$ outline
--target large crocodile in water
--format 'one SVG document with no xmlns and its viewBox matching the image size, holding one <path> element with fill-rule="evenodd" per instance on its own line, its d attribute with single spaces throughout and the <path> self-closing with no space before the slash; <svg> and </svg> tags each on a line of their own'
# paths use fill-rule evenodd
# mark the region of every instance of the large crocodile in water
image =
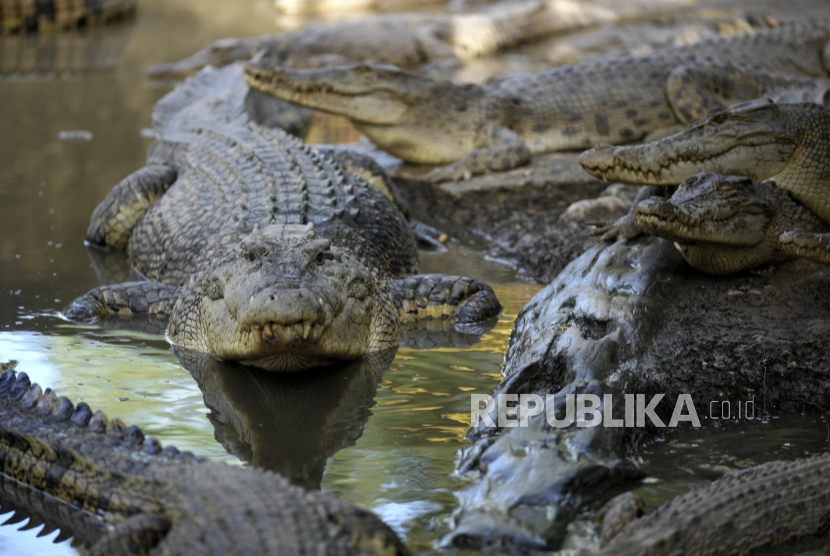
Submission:
<svg viewBox="0 0 830 556">
<path fill-rule="evenodd" d="M 717 108 L 764 96 L 818 100 L 829 87 L 827 61 L 822 55 L 830 35 L 830 20 L 820 19 L 708 40 L 690 46 L 665 48 L 648 55 L 605 59 L 551 69 L 542 73 L 524 74 L 484 86 L 433 79 L 386 65 L 368 64 L 304 70 L 273 66 L 265 57 L 246 66 L 251 87 L 294 103 L 345 116 L 382 149 L 409 162 L 450 165 L 435 170 L 436 180 L 464 177 L 476 173 L 509 169 L 529 162 L 531 154 L 550 151 L 584 149 L 600 142 L 617 144 L 635 141 L 656 130 L 697 120 Z"/>
<path fill-rule="evenodd" d="M 642 201 L 636 206 L 637 222 L 652 234 L 672 241 L 687 262 L 696 269 L 713 274 L 727 274 L 753 268 L 765 264 L 779 264 L 797 256 L 823 262 L 830 254 L 826 240 L 830 226 L 784 191 L 769 183 L 753 181 L 747 178 L 704 173 L 696 175 L 684 181 L 670 199 L 654 197 Z"/>
<path fill-rule="evenodd" d="M 711 172 L 748 177 L 757 181 L 768 181 L 787 192 L 826 222 L 830 222 L 830 158 L 827 154 L 830 143 L 830 113 L 815 104 L 776 104 L 767 99 L 760 99 L 735 105 L 694 123 L 678 133 L 662 139 L 635 146 L 620 146 L 600 145 L 580 155 L 580 163 L 591 175 L 605 179 L 655 186 L 672 186 L 699 172 Z M 640 230 L 626 222 L 620 222 L 622 236 L 633 237 Z M 656 192 L 644 190 L 642 198 Z"/>
<path fill-rule="evenodd" d="M 64 312 L 69 319 L 82 320 L 147 313 L 168 321 L 167 336 L 173 344 L 274 371 L 296 370 L 346 360 L 399 345 L 402 321 L 434 318 L 464 325 L 492 319 L 502 309 L 490 287 L 473 279 L 438 275 L 415 275 L 419 264 L 414 236 L 400 210 L 385 194 L 287 134 L 250 123 L 248 113 L 223 103 L 224 92 L 213 87 L 214 77 L 226 70 L 207 70 L 158 102 L 154 116 L 156 139 L 149 152 L 147 166 L 124 179 L 94 211 L 87 234 L 89 243 L 128 250 L 131 263 L 148 280 L 98 287 L 71 304 Z"/>
<path fill-rule="evenodd" d="M 194 73 L 206 65 L 221 67 L 235 61 L 251 59 L 259 50 L 267 49 L 269 64 L 297 68 L 310 68 L 370 61 L 411 69 L 427 69 L 441 72 L 441 67 L 452 61 L 464 62 L 554 33 L 561 33 L 592 25 L 608 23 L 656 11 L 645 6 L 608 6 L 571 0 L 530 0 L 497 7 L 481 13 L 457 14 L 398 13 L 371 16 L 309 27 L 296 32 L 241 39 L 225 39 L 214 42 L 187 59 L 150 68 L 148 74 L 155 79 L 181 78 Z M 689 2 L 672 2 L 681 6 Z"/>
<path fill-rule="evenodd" d="M 74 406 L 68 399 L 32 383 L 26 374 L 7 370 L 0 375 L 0 477 L 3 501 L 10 498 L 13 506 L 37 514 L 92 545 L 89 554 L 94 556 L 131 555 L 249 554 L 367 556 L 390 556 L 410 554 L 395 533 L 373 514 L 325 493 L 305 491 L 272 472 L 224 465 L 162 445 L 154 438 L 146 438 L 140 429 L 91 410 L 84 402 Z"/>
<path fill-rule="evenodd" d="M 4 0 L 0 5 L 0 32 L 29 32 L 56 28 L 63 29 L 89 25 L 99 22 L 106 22 L 133 15 L 138 0 L 75 0 L 71 1 L 59 0 Z"/>
</svg>

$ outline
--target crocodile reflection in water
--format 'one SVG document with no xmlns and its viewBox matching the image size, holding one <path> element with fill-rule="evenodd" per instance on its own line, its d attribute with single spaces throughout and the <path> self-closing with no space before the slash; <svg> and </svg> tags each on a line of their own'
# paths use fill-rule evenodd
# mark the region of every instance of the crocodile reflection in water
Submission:
<svg viewBox="0 0 830 556">
<path fill-rule="evenodd" d="M 256 467 L 275 471 L 307 489 L 319 489 L 327 459 L 340 450 L 353 445 L 362 434 L 380 381 L 394 359 L 396 348 L 367 355 L 355 362 L 315 372 L 291 374 L 270 373 L 222 362 L 208 355 L 179 348 L 173 348 L 181 363 L 193 376 L 204 396 L 205 405 L 211 410 L 207 417 L 215 429 L 216 440 L 230 453 Z"/>
</svg>

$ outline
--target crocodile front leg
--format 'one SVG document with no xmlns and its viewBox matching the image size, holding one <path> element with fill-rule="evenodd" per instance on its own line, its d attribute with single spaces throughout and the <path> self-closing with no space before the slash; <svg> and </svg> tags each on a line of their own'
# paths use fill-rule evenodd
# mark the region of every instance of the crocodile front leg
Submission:
<svg viewBox="0 0 830 556">
<path fill-rule="evenodd" d="M 611 241 L 619 239 L 632 239 L 643 233 L 643 228 L 637 221 L 637 214 L 636 209 L 638 204 L 642 201 L 651 197 L 660 196 L 666 196 L 666 187 L 662 186 L 643 186 L 640 189 L 628 213 L 612 223 L 598 228 L 591 233 L 600 236 L 600 241 Z"/>
<path fill-rule="evenodd" d="M 179 287 L 172 286 L 152 281 L 140 281 L 103 286 L 94 289 L 74 301 L 64 309 L 63 314 L 67 319 L 77 322 L 84 322 L 116 316 L 121 317 L 128 317 L 144 314 L 167 320 L 178 295 Z"/>
<path fill-rule="evenodd" d="M 89 243 L 107 246 L 124 250 L 135 226 L 151 206 L 163 195 L 176 179 L 178 173 L 173 167 L 162 165 L 151 165 L 144 167 L 123 179 L 94 210 L 85 238 Z"/>
<path fill-rule="evenodd" d="M 531 153 L 525 141 L 515 132 L 505 127 L 485 127 L 476 133 L 475 142 L 475 149 L 455 162 L 435 169 L 425 177 L 434 182 L 468 179 L 475 174 L 504 171 L 528 164 L 531 159 Z"/>
<path fill-rule="evenodd" d="M 93 545 L 89 552 L 89 556 L 144 556 L 150 553 L 169 531 L 172 525 L 170 520 L 161 515 L 148 513 L 139 513 L 131 516 L 117 525 Z"/>
<path fill-rule="evenodd" d="M 830 233 L 816 233 L 806 232 L 802 230 L 795 230 L 779 235 L 779 241 L 784 252 L 793 257 L 802 258 L 818 263 L 830 265 Z"/>
<path fill-rule="evenodd" d="M 502 308 L 495 294 L 490 286 L 482 282 L 465 277 L 449 276 L 437 274 L 411 276 L 405 279 L 389 281 L 388 286 L 402 322 L 411 322 L 416 320 L 434 318 L 448 318 L 455 325 L 474 324 L 488 320 L 498 315 Z"/>
</svg>

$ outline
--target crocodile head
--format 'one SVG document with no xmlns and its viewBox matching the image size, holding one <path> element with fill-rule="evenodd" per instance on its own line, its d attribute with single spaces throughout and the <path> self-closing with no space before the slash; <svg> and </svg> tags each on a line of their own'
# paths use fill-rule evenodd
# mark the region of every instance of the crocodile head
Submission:
<svg viewBox="0 0 830 556">
<path fill-rule="evenodd" d="M 368 351 L 388 346 L 377 346 L 379 326 L 390 336 L 395 336 L 397 320 L 389 317 L 387 299 L 380 293 L 376 276 L 347 251 L 338 248 L 305 226 L 270 226 L 261 231 L 257 230 L 243 240 L 238 251 L 210 271 L 194 277 L 180 296 L 182 301 L 173 311 L 168 329 L 168 337 L 174 344 L 215 354 L 220 359 L 239 362 L 273 371 L 291 371 L 358 358 Z"/>
<path fill-rule="evenodd" d="M 397 124 L 417 104 L 443 82 L 438 81 L 388 65 L 364 63 L 315 69 L 292 69 L 279 66 L 271 61 L 271 54 L 267 50 L 246 66 L 248 84 L 254 89 L 287 101 L 347 117 L 358 122 L 381 125 Z"/>
<path fill-rule="evenodd" d="M 580 163 L 590 174 L 604 179 L 651 185 L 677 185 L 690 176 L 700 172 L 711 172 L 745 176 L 755 180 L 775 180 L 787 173 L 788 167 L 794 153 L 806 136 L 805 131 L 823 113 L 823 108 L 812 104 L 774 104 L 768 100 L 762 99 L 732 106 L 695 123 L 678 133 L 660 140 L 639 145 L 618 147 L 600 145 L 580 155 Z"/>
<path fill-rule="evenodd" d="M 639 203 L 636 208 L 638 223 L 652 234 L 671 240 L 690 264 L 702 271 L 714 274 L 731 273 L 771 261 L 779 232 L 774 229 L 773 198 L 787 195 L 770 184 L 758 183 L 746 178 L 713 174 L 699 174 L 685 180 L 670 199 L 649 198 Z"/>
<path fill-rule="evenodd" d="M 263 38 L 257 37 L 241 39 L 223 39 L 212 42 L 204 48 L 187 58 L 176 62 L 150 66 L 147 72 L 148 77 L 155 80 L 178 80 L 194 75 L 206 66 L 221 68 L 238 61 L 249 60 L 257 51 Z M 275 57 L 278 53 L 283 56 L 286 49 L 287 40 L 284 35 L 275 35 L 267 38 Z"/>
</svg>

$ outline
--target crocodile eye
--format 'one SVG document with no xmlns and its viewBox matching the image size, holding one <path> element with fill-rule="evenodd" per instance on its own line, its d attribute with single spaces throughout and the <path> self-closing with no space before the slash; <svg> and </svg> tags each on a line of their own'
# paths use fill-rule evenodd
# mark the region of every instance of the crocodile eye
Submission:
<svg viewBox="0 0 830 556">
<path fill-rule="evenodd" d="M 713 116 L 713 117 L 711 121 L 716 124 L 721 124 L 727 121 L 729 116 L 725 113 L 720 113 Z"/>
<path fill-rule="evenodd" d="M 315 256 L 315 260 L 316 264 L 323 266 L 327 260 L 333 260 L 334 256 L 330 252 L 326 251 L 321 251 Z"/>
<path fill-rule="evenodd" d="M 722 192 L 727 192 L 732 191 L 736 188 L 730 185 L 722 185 L 717 188 L 717 191 Z"/>
</svg>

